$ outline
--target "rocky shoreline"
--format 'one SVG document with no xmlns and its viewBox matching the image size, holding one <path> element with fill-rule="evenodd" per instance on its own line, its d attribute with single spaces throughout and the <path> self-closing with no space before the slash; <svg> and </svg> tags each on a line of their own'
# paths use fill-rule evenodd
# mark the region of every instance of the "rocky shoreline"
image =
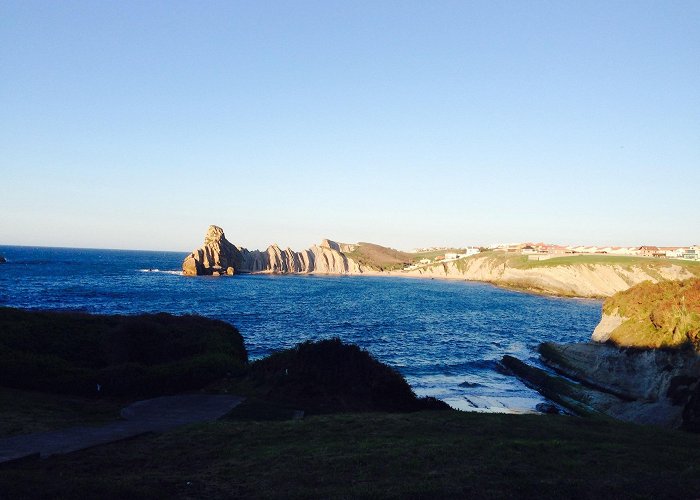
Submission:
<svg viewBox="0 0 700 500">
<path fill-rule="evenodd" d="M 538 349 L 543 365 L 551 370 L 530 365 L 510 356 L 505 356 L 502 361 L 503 365 L 526 383 L 573 414 L 613 418 L 621 420 L 700 432 L 700 346 L 698 335 L 700 328 L 700 279 L 692 279 L 681 283 L 643 284 L 614 296 L 606 301 L 604 309 L 621 308 L 629 303 L 641 310 L 651 326 L 642 324 L 626 309 L 630 317 L 604 315 L 590 342 L 573 344 L 542 343 Z M 637 335 L 626 333 L 631 328 Z"/>
<path fill-rule="evenodd" d="M 406 277 L 486 282 L 500 287 L 544 295 L 583 298 L 605 298 L 644 281 L 682 280 L 695 276 L 685 268 L 675 264 L 657 266 L 652 269 L 614 264 L 573 264 L 527 268 L 515 268 L 487 255 L 478 255 L 465 259 L 426 266 L 408 271 L 380 270 L 357 262 L 347 255 L 353 246 L 339 243 L 326 239 L 306 250 L 298 252 L 273 245 L 262 251 L 239 247 L 229 242 L 220 227 L 209 226 L 203 245 L 186 257 L 182 265 L 183 274 L 189 276 L 207 275 L 212 276 L 233 275 L 239 273 L 361 275 Z"/>
</svg>

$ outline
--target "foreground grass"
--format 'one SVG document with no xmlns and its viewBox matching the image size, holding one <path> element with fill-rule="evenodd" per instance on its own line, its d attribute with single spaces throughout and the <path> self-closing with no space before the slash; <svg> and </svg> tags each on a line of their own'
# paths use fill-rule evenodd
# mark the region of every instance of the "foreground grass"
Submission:
<svg viewBox="0 0 700 500">
<path fill-rule="evenodd" d="M 700 436 L 619 423 L 556 416 L 518 415 L 488 415 L 453 411 L 404 414 L 350 414 L 312 417 L 299 421 L 223 421 L 211 424 L 194 426 L 157 436 L 144 437 L 42 461 L 6 465 L 0 469 L 0 497 L 71 498 L 125 498 L 344 497 L 370 496 L 387 497 L 451 496 L 472 497 L 605 498 L 626 497 L 653 498 L 696 498 L 700 493 Z"/>
<path fill-rule="evenodd" d="M 51 395 L 35 392 L 18 390 L 0 387 L 0 437 L 48 431 L 79 425 L 101 424 L 118 419 L 120 410 L 125 401 L 109 400 L 97 400 L 61 395 Z"/>
</svg>

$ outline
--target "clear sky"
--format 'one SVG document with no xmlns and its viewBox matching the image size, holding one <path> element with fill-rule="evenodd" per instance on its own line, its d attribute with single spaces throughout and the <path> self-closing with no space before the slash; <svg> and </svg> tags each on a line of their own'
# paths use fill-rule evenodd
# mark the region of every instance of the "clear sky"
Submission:
<svg viewBox="0 0 700 500">
<path fill-rule="evenodd" d="M 618 245 L 700 243 L 700 3 L 696 1 L 365 1 L 58 1 L 0 0 L 0 244 L 188 250 L 201 245 L 208 224 L 221 225 L 232 242 L 256 249 L 274 242 L 300 250 L 325 237 L 347 242 L 370 241 L 399 248 L 523 241 Z"/>
</svg>

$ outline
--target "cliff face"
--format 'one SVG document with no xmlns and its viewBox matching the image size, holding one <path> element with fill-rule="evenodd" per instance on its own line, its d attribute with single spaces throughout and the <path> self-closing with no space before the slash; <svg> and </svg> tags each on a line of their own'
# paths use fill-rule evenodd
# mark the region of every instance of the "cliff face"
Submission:
<svg viewBox="0 0 700 500">
<path fill-rule="evenodd" d="M 594 298 L 607 297 L 645 281 L 657 282 L 663 280 L 681 280 L 695 276 L 683 267 L 674 264 L 654 267 L 653 270 L 640 267 L 611 264 L 573 264 L 525 268 L 512 267 L 507 264 L 485 256 L 477 256 L 467 259 L 443 263 L 400 273 L 405 275 L 481 281 L 542 293 L 567 296 Z"/>
<path fill-rule="evenodd" d="M 469 258 L 421 267 L 410 271 L 381 271 L 383 259 L 391 258 L 399 262 L 410 261 L 413 255 L 370 244 L 344 244 L 325 239 L 320 244 L 299 252 L 273 245 L 264 250 L 249 250 L 226 241 L 222 228 L 210 226 L 205 237 L 204 245 L 190 254 L 183 263 L 183 275 L 209 275 L 243 273 L 348 274 L 368 274 L 482 281 L 504 286 L 540 293 L 576 297 L 598 298 L 607 297 L 645 281 L 684 280 L 695 276 L 685 267 L 672 263 L 651 261 L 643 265 L 622 265 L 610 263 L 570 263 L 558 265 L 532 266 L 515 265 L 501 256 L 479 255 Z"/>
<path fill-rule="evenodd" d="M 569 379 L 561 379 L 511 360 L 504 360 L 515 372 L 524 377 L 549 397 L 573 409 L 582 408 L 624 420 L 700 431 L 700 279 L 692 279 L 681 282 L 643 283 L 607 299 L 603 306 L 604 314 L 589 343 L 567 344 L 543 343 L 539 349 L 543 362 Z"/>
<path fill-rule="evenodd" d="M 623 420 L 700 431 L 700 356 L 691 351 L 683 350 L 636 349 L 621 349 L 612 345 L 597 343 L 585 343 L 564 345 L 548 343 L 539 346 L 544 363 L 570 378 L 581 383 L 581 392 L 589 405 L 606 415 Z"/>
<path fill-rule="evenodd" d="M 224 274 L 233 275 L 239 267 L 241 260 L 241 254 L 238 248 L 226 239 L 223 230 L 219 227 L 213 225 L 209 227 L 205 236 L 204 245 L 187 256 L 183 262 L 182 268 L 184 275 L 192 276 L 201 275 L 217 275 Z"/>
<path fill-rule="evenodd" d="M 247 249 L 235 246 L 226 240 L 222 229 L 216 226 L 210 226 L 207 233 L 204 246 L 190 254 L 183 263 L 183 275 L 210 275 L 242 273 L 305 274 L 358 274 L 363 272 L 362 268 L 340 251 L 341 245 L 329 240 L 323 240 L 321 244 L 299 252 L 289 249 L 283 250 L 275 244 L 263 251 Z"/>
</svg>

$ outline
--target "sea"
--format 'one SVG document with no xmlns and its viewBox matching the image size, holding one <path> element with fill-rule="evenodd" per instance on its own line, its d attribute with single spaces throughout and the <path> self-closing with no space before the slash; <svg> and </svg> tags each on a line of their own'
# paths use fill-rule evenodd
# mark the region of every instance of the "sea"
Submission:
<svg viewBox="0 0 700 500">
<path fill-rule="evenodd" d="M 0 306 L 109 314 L 129 314 L 163 312 L 175 314 L 195 314 L 222 320 L 234 325 L 242 335 L 252 361 L 304 341 L 335 337 L 358 345 L 403 374 L 418 396 L 433 396 L 460 410 L 490 412 L 533 412 L 543 397 L 503 371 L 499 362 L 506 353 L 538 365 L 537 345 L 543 341 L 578 342 L 588 340 L 602 313 L 600 300 L 548 297 L 502 289 L 489 284 L 465 281 L 374 276 L 280 275 L 237 275 L 230 277 L 185 277 L 179 270 L 186 253 L 170 252 L 0 246 L 0 252 L 8 261 L 0 266 Z"/>
</svg>

